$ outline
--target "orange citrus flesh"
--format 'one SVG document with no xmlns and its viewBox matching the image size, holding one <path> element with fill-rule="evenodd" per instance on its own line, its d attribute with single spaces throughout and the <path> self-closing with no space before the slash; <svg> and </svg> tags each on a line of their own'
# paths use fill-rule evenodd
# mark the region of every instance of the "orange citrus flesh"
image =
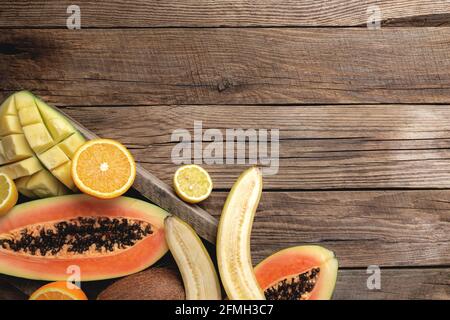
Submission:
<svg viewBox="0 0 450 320">
<path fill-rule="evenodd" d="M 213 188 L 213 184 L 211 179 L 207 171 L 197 165 L 186 165 L 179 168 L 176 172 L 174 176 L 174 187 L 177 194 L 180 198 L 189 203 L 197 203 L 204 200 L 208 198 Z"/>
<path fill-rule="evenodd" d="M 88 142 L 79 148 L 74 157 L 72 165 L 72 176 L 77 187 L 83 192 L 96 197 L 106 199 L 118 197 L 127 191 L 133 184 L 136 174 L 136 169 L 135 162 L 131 154 L 123 145 L 116 141 L 107 139 L 97 139 Z"/>
<path fill-rule="evenodd" d="M 17 202 L 18 198 L 18 193 L 14 181 L 4 174 L 0 174 L 0 216 L 5 214 L 11 209 L 12 209 Z"/>
<path fill-rule="evenodd" d="M 85 294 L 81 289 L 70 283 L 63 281 L 55 282 L 43 286 L 37 290 L 30 296 L 30 300 L 89 300 Z"/>
</svg>

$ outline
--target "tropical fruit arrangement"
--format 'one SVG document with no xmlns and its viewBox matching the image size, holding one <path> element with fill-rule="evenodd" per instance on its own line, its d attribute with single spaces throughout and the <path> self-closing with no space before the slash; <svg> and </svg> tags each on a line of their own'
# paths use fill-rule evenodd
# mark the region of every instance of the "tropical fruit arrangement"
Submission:
<svg viewBox="0 0 450 320">
<path fill-rule="evenodd" d="M 0 107 L 0 232 L 0 273 L 21 278 L 50 281 L 31 295 L 30 300 L 86 300 L 87 296 L 81 288 L 69 281 L 68 269 L 76 265 L 79 269 L 79 281 L 83 282 L 123 277 L 99 294 L 97 299 L 159 299 L 218 300 L 225 298 L 232 300 L 250 299 L 297 300 L 331 299 L 336 282 L 338 264 L 333 252 L 319 246 L 299 246 L 282 250 L 265 259 L 254 268 L 251 262 L 250 239 L 253 221 L 262 193 L 263 184 L 261 171 L 254 166 L 243 172 L 232 188 L 224 205 L 218 228 L 216 251 L 218 272 L 208 251 L 194 229 L 187 223 L 156 206 L 140 200 L 122 196 L 132 185 L 136 175 L 136 167 L 133 157 L 121 143 L 107 139 L 86 140 L 62 114 L 29 92 L 21 91 L 10 96 Z M 175 192 L 184 202 L 197 203 L 207 199 L 213 189 L 212 180 L 207 171 L 196 165 L 188 165 L 178 168 L 173 180 Z M 174 258 L 177 268 L 152 266 L 169 251 Z M 19 193 L 33 200 L 16 205 Z"/>
<path fill-rule="evenodd" d="M 14 181 L 19 192 L 30 198 L 43 198 L 68 194 L 71 190 L 76 192 L 76 187 L 71 176 L 71 163 L 77 149 L 85 143 L 85 139 L 66 118 L 44 102 L 27 91 L 21 91 L 10 96 L 0 107 L 0 174 L 4 174 Z"/>
</svg>

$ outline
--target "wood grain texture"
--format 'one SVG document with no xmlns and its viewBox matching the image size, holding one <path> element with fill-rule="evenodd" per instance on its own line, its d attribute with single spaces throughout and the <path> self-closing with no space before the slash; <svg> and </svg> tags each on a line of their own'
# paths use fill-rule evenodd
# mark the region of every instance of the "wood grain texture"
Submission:
<svg viewBox="0 0 450 320">
<path fill-rule="evenodd" d="M 286 0 L 282 1 L 272 0 L 261 0 L 257 1 L 245 0 L 171 0 L 167 1 L 143 0 L 120 1 L 100 0 L 79 0 L 75 3 L 80 6 L 82 17 L 82 27 L 169 27 L 173 26 L 184 27 L 254 26 L 365 26 L 370 13 L 366 12 L 370 5 L 377 4 L 382 11 L 383 26 L 396 25 L 425 25 L 430 26 L 449 25 L 450 9 L 448 3 L 444 0 L 423 1 L 417 0 L 381 0 L 377 1 L 357 0 L 308 0 L 304 1 Z M 31 2 L 23 0 L 1 1 L 0 6 L 0 27 L 65 27 L 67 17 L 66 8 L 74 2 L 63 0 L 54 1 L 40 0 Z"/>
<path fill-rule="evenodd" d="M 413 269 L 403 268 L 401 269 L 381 269 L 381 289 L 369 290 L 367 287 L 367 281 L 368 275 L 365 269 L 347 270 L 339 270 L 338 279 L 333 299 L 338 300 L 351 300 L 402 299 L 435 299 L 450 300 L 450 282 L 449 278 L 450 268 L 417 268 Z M 34 281 L 9 277 L 3 277 L 0 281 L 0 297 L 7 299 L 23 299 L 30 295 L 46 282 Z M 88 294 L 90 299 L 95 299 L 98 293 L 107 287 L 113 281 L 91 282 L 83 283 L 82 289 Z"/>
<path fill-rule="evenodd" d="M 305 244 L 319 244 L 335 252 L 341 268 L 358 267 L 366 268 L 371 265 L 398 267 L 399 266 L 450 266 L 450 191 L 401 191 L 355 192 L 321 192 L 264 192 L 256 215 L 252 233 L 252 257 L 255 264 L 276 251 L 287 247 Z M 205 209 L 215 216 L 219 216 L 227 194 L 223 192 L 215 192 L 203 205 Z"/>
<path fill-rule="evenodd" d="M 430 299 L 435 299 L 450 300 L 450 268 L 437 269 L 433 268 L 421 269 L 409 269 L 393 269 L 381 270 L 381 290 L 369 290 L 366 286 L 368 275 L 365 270 L 340 270 L 335 293 L 333 298 L 337 300 L 376 300 L 380 299 L 391 300 Z"/>
<path fill-rule="evenodd" d="M 117 139 L 126 144 L 142 166 L 169 184 L 177 167 L 172 161 L 171 153 L 178 141 L 171 142 L 171 134 L 175 129 L 186 128 L 193 135 L 194 121 L 202 121 L 203 130 L 218 128 L 225 135 L 227 128 L 280 129 L 280 157 L 278 174 L 265 177 L 265 190 L 285 190 L 395 188 L 450 188 L 450 109 L 448 105 L 343 105 L 339 106 L 154 106 L 132 107 L 71 107 L 62 109 L 100 136 Z M 245 166 L 234 164 L 204 165 L 211 174 L 216 188 L 229 188 Z M 204 147 L 208 146 L 210 140 L 204 138 Z"/>
<path fill-rule="evenodd" d="M 0 34 L 0 59 L 1 89 L 6 94 L 22 88 L 30 89 L 50 102 L 65 105 L 208 104 L 333 104 L 356 103 L 450 103 L 450 28 L 388 28 L 377 31 L 353 28 L 316 28 L 308 29 L 280 28 L 184 29 L 170 28 L 166 29 L 88 30 L 9 30 Z"/>
</svg>

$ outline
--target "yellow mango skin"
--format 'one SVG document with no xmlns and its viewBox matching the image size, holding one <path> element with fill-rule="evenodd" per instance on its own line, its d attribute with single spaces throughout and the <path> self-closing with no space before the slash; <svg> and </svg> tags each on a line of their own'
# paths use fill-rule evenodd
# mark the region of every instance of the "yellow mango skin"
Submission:
<svg viewBox="0 0 450 320">
<path fill-rule="evenodd" d="M 9 135 L 2 138 L 1 142 L 5 158 L 6 158 L 8 162 L 14 162 L 28 158 L 33 156 L 33 152 L 27 142 L 23 134 L 12 134 L 14 135 Z"/>
<path fill-rule="evenodd" d="M 70 161 L 70 160 L 66 154 L 58 147 L 60 146 L 55 146 L 37 156 L 47 169 L 52 170 Z"/>
<path fill-rule="evenodd" d="M 28 142 L 35 153 L 39 154 L 47 150 L 55 144 L 50 134 L 47 129 L 43 123 L 38 123 L 23 127 L 23 131 Z"/>
<path fill-rule="evenodd" d="M 4 173 L 14 180 L 22 177 L 31 175 L 43 169 L 42 165 L 37 158 L 33 157 L 0 167 L 0 173 Z"/>
</svg>

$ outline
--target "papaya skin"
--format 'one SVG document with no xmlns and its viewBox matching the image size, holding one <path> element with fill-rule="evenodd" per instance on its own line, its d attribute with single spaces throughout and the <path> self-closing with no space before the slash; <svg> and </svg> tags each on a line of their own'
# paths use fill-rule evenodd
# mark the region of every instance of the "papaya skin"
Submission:
<svg viewBox="0 0 450 320">
<path fill-rule="evenodd" d="M 71 258 L 60 258 L 56 259 L 49 257 L 24 255 L 13 251 L 0 248 L 0 273 L 29 279 L 53 281 L 66 280 L 69 275 L 67 271 L 69 266 L 76 265 L 80 268 L 82 281 L 92 281 L 119 277 L 138 272 L 150 266 L 162 257 L 168 250 L 165 239 L 164 220 L 169 214 L 158 207 L 136 199 L 121 197 L 112 200 L 104 201 L 85 195 L 68 195 L 59 197 L 38 200 L 19 205 L 12 209 L 7 216 L 0 219 L 0 235 L 34 224 L 52 221 L 59 221 L 81 216 L 98 217 L 124 217 L 146 221 L 152 225 L 154 232 L 149 236 L 130 247 L 117 253 L 92 257 L 88 255 Z"/>
<path fill-rule="evenodd" d="M 285 279 L 289 279 L 306 272 L 314 268 L 320 268 L 319 275 L 314 287 L 307 299 L 310 300 L 328 300 L 332 298 L 337 278 L 338 262 L 333 252 L 320 246 L 312 245 L 301 246 L 293 247 L 281 250 L 266 258 L 255 267 L 255 274 L 259 284 L 264 290 Z"/>
</svg>

